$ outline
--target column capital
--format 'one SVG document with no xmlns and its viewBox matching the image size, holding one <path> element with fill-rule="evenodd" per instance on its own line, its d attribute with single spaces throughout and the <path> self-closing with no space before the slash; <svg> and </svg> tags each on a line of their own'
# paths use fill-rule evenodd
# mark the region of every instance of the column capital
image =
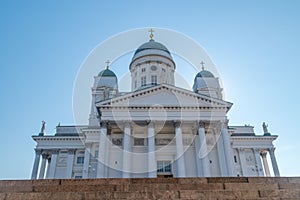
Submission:
<svg viewBox="0 0 300 200">
<path fill-rule="evenodd" d="M 52 151 L 51 149 L 51 154 L 58 154 L 59 153 L 59 149 L 53 149 Z"/>
<path fill-rule="evenodd" d="M 49 155 L 46 153 L 42 153 L 42 157 L 43 159 L 47 159 Z"/>
<path fill-rule="evenodd" d="M 75 154 L 76 150 L 77 149 L 69 149 L 68 152 L 68 154 L 72 154 L 71 155 Z"/>
<path fill-rule="evenodd" d="M 266 157 L 267 153 L 267 152 L 268 151 L 264 150 L 260 152 L 260 154 L 263 158 Z"/>
<path fill-rule="evenodd" d="M 205 128 L 205 122 L 203 121 L 199 121 L 198 124 L 199 125 L 198 128 Z"/>
<path fill-rule="evenodd" d="M 108 124 L 109 121 L 105 120 L 101 120 L 100 125 L 100 127 L 105 128 L 107 128 Z"/>
<path fill-rule="evenodd" d="M 223 128 L 228 128 L 229 121 L 230 120 L 226 118 L 225 120 L 221 121 L 223 126 Z"/>
<path fill-rule="evenodd" d="M 257 152 L 260 153 L 261 151 L 261 149 L 259 148 L 254 148 L 254 150 L 257 154 Z"/>
<path fill-rule="evenodd" d="M 268 148 L 268 151 L 272 153 L 274 153 L 274 152 L 276 148 L 274 147 L 270 148 Z"/>
<path fill-rule="evenodd" d="M 177 120 L 173 120 L 174 127 L 177 128 L 181 127 L 182 123 L 181 121 Z"/>
<path fill-rule="evenodd" d="M 41 149 L 34 149 L 36 154 L 39 155 L 41 154 L 43 150 Z"/>
<path fill-rule="evenodd" d="M 154 128 L 155 124 L 155 121 L 151 120 L 146 120 L 146 124 L 147 124 L 149 128 Z"/>
<path fill-rule="evenodd" d="M 238 148 L 239 152 L 244 152 L 245 150 L 245 148 L 240 148 L 242 147 Z"/>
<path fill-rule="evenodd" d="M 92 143 L 85 143 L 85 147 L 90 149 L 92 147 Z"/>
<path fill-rule="evenodd" d="M 130 121 L 122 121 L 123 127 L 124 128 L 130 128 L 131 126 L 131 125 Z"/>
</svg>

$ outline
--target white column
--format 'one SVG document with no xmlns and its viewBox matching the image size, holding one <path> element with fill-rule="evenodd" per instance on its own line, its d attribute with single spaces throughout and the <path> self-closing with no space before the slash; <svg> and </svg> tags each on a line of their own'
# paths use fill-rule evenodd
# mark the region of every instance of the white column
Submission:
<svg viewBox="0 0 300 200">
<path fill-rule="evenodd" d="M 185 167 L 184 152 L 182 139 L 182 135 L 181 122 L 178 122 L 178 121 L 174 123 L 175 127 L 175 132 L 176 146 L 176 150 L 177 168 L 177 177 L 185 177 Z"/>
<path fill-rule="evenodd" d="M 40 149 L 35 149 L 35 158 L 32 172 L 31 179 L 37 179 L 38 168 L 39 166 L 41 151 Z"/>
<path fill-rule="evenodd" d="M 106 141 L 107 139 L 107 122 L 101 122 L 100 133 L 99 146 L 98 153 L 98 157 L 97 174 L 97 178 L 105 178 L 105 167 L 106 165 L 105 160 L 106 156 L 104 155 L 108 152 L 105 152 Z"/>
<path fill-rule="evenodd" d="M 198 136 L 196 141 L 196 145 L 197 163 L 197 168 L 200 163 L 200 167 L 202 172 L 202 176 L 206 177 L 210 177 L 211 175 L 209 167 L 208 153 L 207 148 L 206 140 L 204 123 L 202 122 L 199 123 L 198 132 Z M 198 172 L 200 171 L 198 168 Z"/>
<path fill-rule="evenodd" d="M 155 155 L 155 132 L 154 125 L 153 123 L 149 123 L 148 126 L 148 176 L 149 178 L 153 178 L 157 177 L 157 169 Z"/>
<path fill-rule="evenodd" d="M 55 178 L 56 163 L 57 161 L 58 154 L 58 150 L 53 150 L 51 154 L 51 158 L 49 171 L 49 175 L 50 176 L 46 177 L 52 179 Z"/>
<path fill-rule="evenodd" d="M 216 133 L 215 137 L 217 148 L 219 164 L 221 176 L 228 176 L 227 164 L 225 156 L 226 156 L 224 150 L 224 145 L 223 138 L 221 134 L 221 133 L 217 134 Z"/>
<path fill-rule="evenodd" d="M 123 168 L 122 177 L 125 178 L 130 178 L 131 166 L 131 128 L 129 123 L 127 121 L 124 126 L 124 130 L 123 145 Z"/>
<path fill-rule="evenodd" d="M 270 148 L 269 151 L 270 156 L 273 169 L 274 173 L 275 176 L 277 177 L 281 176 L 280 175 L 276 159 L 275 154 L 274 155 L 275 148 Z"/>
<path fill-rule="evenodd" d="M 89 170 L 90 153 L 91 147 L 91 146 L 87 144 L 86 145 L 85 149 L 84 162 L 83 167 L 83 171 L 82 175 L 83 174 L 82 178 L 88 178 Z"/>
<path fill-rule="evenodd" d="M 262 158 L 265 171 L 266 176 L 270 176 L 270 172 L 266 156 L 267 155 L 267 151 L 263 151 L 259 154 L 261 154 Z"/>
<path fill-rule="evenodd" d="M 264 176 L 262 165 L 260 155 L 260 151 L 262 151 L 258 148 L 254 148 L 255 159 L 256 161 L 256 165 L 258 172 L 258 176 Z"/>
<path fill-rule="evenodd" d="M 67 173 L 66 177 L 68 178 L 72 178 L 73 167 L 74 163 L 74 158 L 76 150 L 75 149 L 71 149 L 68 151 L 67 166 Z"/>
<path fill-rule="evenodd" d="M 228 123 L 227 119 L 222 128 L 222 132 L 221 132 L 224 144 L 225 155 L 226 159 L 228 174 L 230 176 L 235 176 L 235 169 L 234 165 L 233 154 L 231 144 L 230 138 L 227 127 L 228 127 Z"/>
<path fill-rule="evenodd" d="M 104 172 L 104 176 L 106 177 L 110 177 L 108 176 L 109 174 L 109 167 L 108 162 L 109 164 L 110 147 L 111 143 L 109 134 L 108 136 L 107 134 L 105 141 L 105 157 L 104 159 L 106 160 L 104 160 L 106 164 L 105 163 Z"/>
<path fill-rule="evenodd" d="M 198 133 L 195 137 L 195 142 L 194 140 L 195 146 L 195 150 L 196 150 L 195 154 L 196 158 L 197 174 L 198 177 L 204 177 L 204 173 L 202 167 L 201 161 L 200 158 L 200 153 L 199 155 L 201 146 L 200 144 L 201 144 L 199 139 L 199 135 Z"/>
<path fill-rule="evenodd" d="M 39 174 L 39 179 L 44 179 L 46 164 L 46 163 L 48 155 L 44 153 L 42 155 L 42 161 Z"/>
<path fill-rule="evenodd" d="M 245 153 L 244 148 L 240 148 L 236 149 L 238 150 L 239 159 L 240 161 L 240 165 L 242 173 L 242 176 L 248 176 L 246 166 L 247 168 L 245 161 L 246 163 Z"/>
</svg>

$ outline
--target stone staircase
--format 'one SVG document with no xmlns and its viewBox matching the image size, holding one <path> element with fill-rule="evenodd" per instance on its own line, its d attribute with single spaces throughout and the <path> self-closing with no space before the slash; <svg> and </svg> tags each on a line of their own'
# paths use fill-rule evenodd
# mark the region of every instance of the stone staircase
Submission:
<svg viewBox="0 0 300 200">
<path fill-rule="evenodd" d="M 13 199 L 17 200 L 36 199 L 48 199 L 55 200 L 68 199 L 72 200 L 93 199 L 300 199 L 300 177 L 282 177 L 278 178 L 268 177 L 253 177 L 249 178 L 243 177 L 233 177 L 231 178 L 163 178 L 119 179 L 65 179 L 31 180 L 6 180 L 0 181 L 0 200 L 8 200 Z"/>
</svg>

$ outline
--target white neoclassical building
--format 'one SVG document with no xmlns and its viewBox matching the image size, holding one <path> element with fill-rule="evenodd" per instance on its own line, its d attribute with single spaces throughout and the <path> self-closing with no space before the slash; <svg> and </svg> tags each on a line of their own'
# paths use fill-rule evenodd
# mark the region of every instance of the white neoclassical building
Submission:
<svg viewBox="0 0 300 200">
<path fill-rule="evenodd" d="M 149 177 L 206 177 L 241 176 L 279 176 L 278 166 L 275 158 L 273 142 L 278 136 L 268 133 L 267 125 L 263 124 L 263 134 L 259 135 L 254 133 L 254 127 L 249 125 L 241 126 L 229 126 L 227 116 L 233 104 L 224 100 L 218 77 L 203 68 L 194 78 L 194 85 L 191 91 L 175 86 L 174 75 L 176 65 L 169 50 L 162 44 L 154 40 L 152 33 L 150 40 L 138 47 L 134 54 L 129 67 L 131 75 L 131 92 L 127 93 L 118 91 L 118 79 L 114 72 L 110 70 L 108 66 L 95 77 L 91 95 L 92 95 L 91 110 L 89 117 L 89 124 L 85 126 L 65 126 L 57 125 L 55 135 L 44 135 L 44 125 L 40 134 L 32 136 L 36 142 L 35 157 L 31 179 L 72 178 L 112 178 L 121 177 L 126 178 Z"/>
</svg>

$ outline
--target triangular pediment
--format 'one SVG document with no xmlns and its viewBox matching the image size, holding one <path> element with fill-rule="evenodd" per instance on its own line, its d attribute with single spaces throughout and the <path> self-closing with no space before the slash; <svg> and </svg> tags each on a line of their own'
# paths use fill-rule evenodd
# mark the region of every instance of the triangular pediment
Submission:
<svg viewBox="0 0 300 200">
<path fill-rule="evenodd" d="M 164 84 L 159 85 L 147 88 L 133 92 L 107 100 L 99 102 L 95 105 L 98 107 L 105 107 L 103 106 L 112 107 L 151 107 L 155 106 L 160 107 L 188 107 L 193 108 L 206 107 L 212 107 L 216 108 L 220 107 L 227 108 L 228 111 L 233 104 L 220 99 L 213 98 L 200 94 L 195 93 L 191 91 L 173 86 Z"/>
</svg>

